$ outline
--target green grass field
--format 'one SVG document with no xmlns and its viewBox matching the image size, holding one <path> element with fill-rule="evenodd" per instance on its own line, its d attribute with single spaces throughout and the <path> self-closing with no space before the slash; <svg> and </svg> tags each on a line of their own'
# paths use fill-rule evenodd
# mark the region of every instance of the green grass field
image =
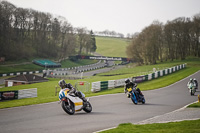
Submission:
<svg viewBox="0 0 200 133">
<path fill-rule="evenodd" d="M 126 52 L 126 48 L 129 44 L 129 40 L 118 38 L 102 37 L 95 37 L 96 39 L 97 48 L 96 52 L 100 54 L 105 56 L 118 57 L 127 57 Z"/>
</svg>

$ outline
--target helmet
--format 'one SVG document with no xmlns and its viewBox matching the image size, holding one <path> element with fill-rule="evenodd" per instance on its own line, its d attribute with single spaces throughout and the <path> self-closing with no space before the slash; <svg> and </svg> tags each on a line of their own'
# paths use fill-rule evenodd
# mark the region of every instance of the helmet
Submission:
<svg viewBox="0 0 200 133">
<path fill-rule="evenodd" d="M 191 81 L 194 79 L 190 78 L 190 82 Z"/>
<path fill-rule="evenodd" d="M 196 78 L 192 79 L 195 80 L 196 80 Z"/>
<path fill-rule="evenodd" d="M 125 79 L 125 82 L 126 84 L 130 82 L 130 80 L 129 79 Z"/>
<path fill-rule="evenodd" d="M 66 84 L 66 83 L 63 79 L 58 82 L 58 83 L 61 88 L 63 88 Z"/>
</svg>

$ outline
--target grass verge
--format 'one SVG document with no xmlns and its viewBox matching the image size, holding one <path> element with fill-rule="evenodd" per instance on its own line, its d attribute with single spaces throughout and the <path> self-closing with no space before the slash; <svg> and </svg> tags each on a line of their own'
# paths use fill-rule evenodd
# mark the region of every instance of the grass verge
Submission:
<svg viewBox="0 0 200 133">
<path fill-rule="evenodd" d="M 200 108 L 200 102 L 196 102 L 198 103 L 194 103 L 188 106 L 188 108 Z"/>
<path fill-rule="evenodd" d="M 200 120 L 191 120 L 189 121 L 176 122 L 162 123 L 149 124 L 141 125 L 136 125 L 129 123 L 120 124 L 117 128 L 101 132 L 104 133 L 199 133 L 200 131 Z"/>
</svg>

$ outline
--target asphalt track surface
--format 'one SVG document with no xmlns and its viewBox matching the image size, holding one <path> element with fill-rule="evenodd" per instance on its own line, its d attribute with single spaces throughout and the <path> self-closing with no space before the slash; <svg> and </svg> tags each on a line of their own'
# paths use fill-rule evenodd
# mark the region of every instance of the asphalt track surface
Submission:
<svg viewBox="0 0 200 133">
<path fill-rule="evenodd" d="M 199 89 L 195 94 L 195 96 L 190 96 L 189 92 L 187 89 L 186 85 L 190 77 L 195 78 L 200 82 L 200 71 L 174 84 L 167 87 L 161 88 L 156 90 L 146 91 L 142 91 L 146 99 L 146 104 L 142 104 L 134 105 L 130 99 L 126 97 L 124 93 L 92 97 L 90 97 L 90 101 L 93 107 L 93 111 L 90 113 L 86 113 L 83 111 L 77 112 L 73 115 L 68 115 L 62 110 L 61 105 L 57 102 L 35 105 L 19 107 L 10 108 L 6 109 L 0 109 L 0 132 L 3 133 L 61 133 L 91 133 L 100 130 L 108 128 L 115 127 L 122 123 L 129 123 L 127 122 L 136 123 L 156 116 L 165 114 L 171 112 L 197 100 L 197 97 L 200 93 Z"/>
</svg>

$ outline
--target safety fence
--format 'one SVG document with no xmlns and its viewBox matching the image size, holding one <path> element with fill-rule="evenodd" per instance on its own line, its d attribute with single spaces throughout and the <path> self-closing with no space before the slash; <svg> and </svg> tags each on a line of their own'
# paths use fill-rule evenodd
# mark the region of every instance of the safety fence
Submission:
<svg viewBox="0 0 200 133">
<path fill-rule="evenodd" d="M 186 67 L 186 64 L 182 64 L 182 65 L 175 66 L 170 68 L 154 72 L 154 73 L 149 74 L 135 77 L 130 78 L 128 78 L 132 81 L 136 83 L 140 83 L 141 82 L 150 80 L 158 78 L 175 72 L 180 70 Z M 124 83 L 125 79 L 120 79 L 118 80 L 112 80 L 104 81 L 92 82 L 92 87 L 91 91 L 94 92 L 96 92 L 109 89 L 115 88 L 119 87 L 124 86 L 125 82 Z"/>
<path fill-rule="evenodd" d="M 13 91 L 0 91 L 0 101 L 8 100 L 19 99 L 28 98 L 37 97 L 37 88 L 34 88 L 30 89 L 17 90 Z"/>
</svg>

